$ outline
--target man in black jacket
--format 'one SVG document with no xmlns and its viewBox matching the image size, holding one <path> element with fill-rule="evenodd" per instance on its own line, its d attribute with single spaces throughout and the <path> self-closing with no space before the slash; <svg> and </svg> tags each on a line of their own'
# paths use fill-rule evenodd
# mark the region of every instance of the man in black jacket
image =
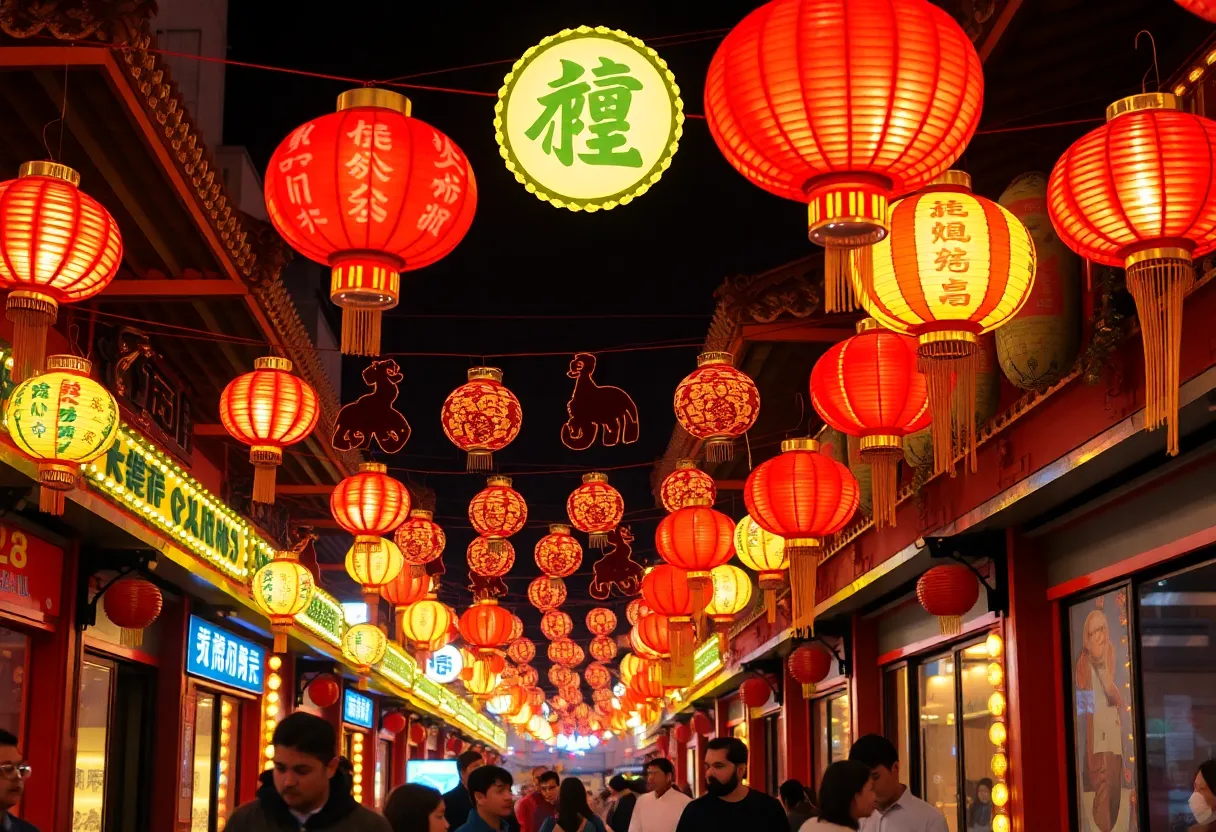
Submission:
<svg viewBox="0 0 1216 832">
<path fill-rule="evenodd" d="M 618 774 L 609 779 L 608 786 L 612 796 L 613 806 L 605 818 L 605 822 L 613 832 L 628 832 L 637 798 L 636 794 L 628 779 Z"/>
<path fill-rule="evenodd" d="M 445 807 L 445 817 L 451 830 L 457 829 L 467 821 L 473 805 L 467 787 L 469 774 L 485 764 L 480 752 L 469 750 L 458 756 L 456 761 L 460 780 L 459 784 L 443 795 Z"/>
</svg>

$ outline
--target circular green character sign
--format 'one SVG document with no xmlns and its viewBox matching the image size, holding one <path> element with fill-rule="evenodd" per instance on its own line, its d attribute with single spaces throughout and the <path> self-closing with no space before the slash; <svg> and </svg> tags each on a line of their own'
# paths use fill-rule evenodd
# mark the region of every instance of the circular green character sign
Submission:
<svg viewBox="0 0 1216 832">
<path fill-rule="evenodd" d="M 501 155 L 518 181 L 543 201 L 575 211 L 594 211 L 624 205 L 648 190 L 669 166 L 682 134 L 683 107 L 673 75 L 654 50 L 620 30 L 583 26 L 545 38 L 517 60 L 500 89 L 494 124 Z"/>
</svg>

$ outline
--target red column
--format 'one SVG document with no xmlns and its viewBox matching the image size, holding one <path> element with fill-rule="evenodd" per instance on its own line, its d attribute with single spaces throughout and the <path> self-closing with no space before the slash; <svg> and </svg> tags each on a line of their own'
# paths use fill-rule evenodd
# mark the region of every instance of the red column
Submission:
<svg viewBox="0 0 1216 832">
<path fill-rule="evenodd" d="M 883 734 L 882 718 L 880 672 L 878 662 L 877 621 L 854 614 L 851 619 L 852 643 L 850 690 L 850 701 L 852 716 L 853 739 L 868 734 Z"/>
<path fill-rule="evenodd" d="M 810 785 L 812 768 L 811 759 L 810 716 L 809 701 L 803 698 L 801 684 L 790 674 L 787 663 L 784 670 L 784 717 L 783 724 L 785 757 L 785 769 L 787 778 L 793 778 L 805 785 Z"/>
<path fill-rule="evenodd" d="M 673 740 L 675 758 L 674 762 L 677 784 L 685 784 L 690 783 L 687 762 L 687 750 L 689 744 L 676 739 L 673 732 Z"/>
<path fill-rule="evenodd" d="M 149 829 L 184 832 L 190 828 L 189 798 L 192 793 L 192 782 L 182 783 L 183 775 L 192 778 L 192 759 L 183 763 L 185 747 L 193 745 L 194 701 L 186 701 L 187 686 L 185 668 L 191 599 L 187 597 L 173 598 L 167 595 L 160 619 L 164 622 L 156 694 L 156 720 L 158 740 L 153 753 L 155 762 L 150 791 L 151 799 Z M 181 815 L 179 819 L 179 802 L 183 802 Z"/>
<path fill-rule="evenodd" d="M 729 735 L 728 723 L 729 717 L 729 704 L 727 700 L 722 698 L 715 700 L 715 711 L 714 715 L 715 725 L 715 735 L 718 737 L 724 737 Z"/>
<path fill-rule="evenodd" d="M 751 709 L 747 709 L 748 745 L 748 770 L 749 786 L 759 791 L 767 791 L 767 738 L 765 734 L 765 722 L 763 718 L 753 718 L 750 714 Z"/>
<path fill-rule="evenodd" d="M 436 743 L 436 749 L 427 749 L 426 759 L 436 759 L 441 760 L 445 758 L 445 751 L 447 736 L 446 732 L 443 727 L 437 728 Z"/>
<path fill-rule="evenodd" d="M 406 730 L 397 735 L 392 744 L 390 790 L 406 783 L 406 761 L 411 758 L 411 751 L 408 738 L 409 730 L 407 725 Z"/>
</svg>

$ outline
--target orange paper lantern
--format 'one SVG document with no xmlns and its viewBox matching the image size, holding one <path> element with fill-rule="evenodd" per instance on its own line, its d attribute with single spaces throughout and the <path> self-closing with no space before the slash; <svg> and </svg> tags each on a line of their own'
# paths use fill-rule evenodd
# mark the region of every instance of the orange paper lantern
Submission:
<svg viewBox="0 0 1216 832">
<path fill-rule="evenodd" d="M 660 486 L 660 499 L 663 506 L 669 513 L 683 508 L 691 499 L 705 499 L 708 505 L 713 505 L 717 496 L 716 484 L 710 475 L 700 470 L 695 459 L 677 459 L 674 470 L 664 478 Z"/>
<path fill-rule="evenodd" d="M 540 577 L 533 580 L 529 585 L 527 594 L 530 601 L 538 610 L 545 611 L 558 607 L 566 600 L 567 592 L 563 581 L 559 579 L 552 579 L 545 577 Z"/>
<path fill-rule="evenodd" d="M 544 613 L 541 620 L 541 626 L 542 634 L 551 641 L 568 637 L 573 629 L 573 621 L 569 615 L 559 610 L 551 610 Z"/>
<path fill-rule="evenodd" d="M 507 650 L 508 657 L 513 661 L 521 665 L 526 665 L 532 661 L 536 655 L 536 648 L 533 641 L 525 637 L 516 637 L 510 644 Z"/>
<path fill-rule="evenodd" d="M 570 533 L 570 527 L 563 524 L 551 524 L 549 528 L 549 534 L 541 538 L 534 548 L 534 560 L 543 573 L 553 579 L 561 579 L 573 575 L 582 563 L 583 553 L 582 547 Z"/>
<path fill-rule="evenodd" d="M 479 535 L 471 541 L 466 551 L 466 558 L 469 569 L 476 574 L 486 577 L 499 577 L 508 573 L 514 564 L 515 556 L 514 548 L 509 541 L 501 539 L 495 541 Z"/>
<path fill-rule="evenodd" d="M 582 648 L 568 638 L 563 638 L 550 643 L 547 651 L 548 659 L 557 664 L 572 668 L 578 666 L 585 658 Z"/>
<path fill-rule="evenodd" d="M 712 508 L 704 498 L 694 498 L 682 508 L 663 517 L 658 524 L 655 536 L 656 549 L 665 562 L 677 568 L 685 571 L 693 591 L 699 593 L 704 600 L 697 604 L 697 608 L 704 608 L 710 589 L 710 571 L 730 560 L 734 553 L 733 547 L 734 523 L 728 516 Z"/>
<path fill-rule="evenodd" d="M 491 550 L 499 550 L 503 548 L 506 539 L 522 529 L 527 521 L 527 506 L 522 496 L 512 488 L 512 478 L 504 476 L 492 476 L 488 479 L 487 487 L 478 493 L 469 504 L 468 515 L 474 530 L 488 541 Z"/>
<path fill-rule="evenodd" d="M 602 550 L 607 544 L 607 533 L 613 530 L 623 519 L 624 509 L 623 498 L 617 490 L 608 484 L 608 475 L 598 472 L 583 474 L 582 483 L 572 492 L 567 501 L 567 512 L 573 526 L 579 530 L 589 534 L 589 547 Z"/>
<path fill-rule="evenodd" d="M 383 598 L 393 605 L 397 620 L 397 632 L 401 633 L 401 619 L 409 606 L 423 599 L 430 590 L 431 578 L 425 574 L 415 575 L 409 570 L 402 569 L 393 580 L 381 587 L 380 593 Z"/>
<path fill-rule="evenodd" d="M 401 551 L 404 560 L 409 566 L 412 573 L 418 575 L 425 574 L 426 565 L 438 559 L 442 554 L 446 545 L 446 536 L 441 527 L 433 521 L 433 512 L 420 509 L 412 509 L 407 518 L 394 533 L 394 540 Z"/>
<path fill-rule="evenodd" d="M 590 643 L 588 649 L 592 658 L 599 662 L 611 662 L 617 655 L 618 649 L 614 640 L 610 637 L 601 635 L 593 638 Z"/>
<path fill-rule="evenodd" d="M 586 617 L 586 624 L 588 631 L 595 635 L 609 635 L 615 629 L 617 622 L 616 614 L 611 609 L 604 607 L 596 607 L 589 611 Z"/>
<path fill-rule="evenodd" d="M 476 651 L 483 660 L 486 652 L 505 644 L 511 628 L 511 614 L 493 599 L 484 599 L 477 602 L 462 614 L 459 621 L 460 634 L 468 645 Z"/>
<path fill-rule="evenodd" d="M 941 564 L 930 569 L 919 578 L 917 584 L 917 599 L 926 612 L 937 617 L 942 635 L 952 636 L 961 633 L 962 618 L 978 601 L 980 588 L 978 579 L 968 566 L 960 564 Z"/>
</svg>

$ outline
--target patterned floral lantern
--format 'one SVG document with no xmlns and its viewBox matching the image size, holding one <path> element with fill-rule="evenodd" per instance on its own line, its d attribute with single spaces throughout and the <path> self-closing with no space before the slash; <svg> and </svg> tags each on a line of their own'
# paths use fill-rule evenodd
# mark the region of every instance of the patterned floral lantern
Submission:
<svg viewBox="0 0 1216 832">
<path fill-rule="evenodd" d="M 583 556 L 582 547 L 570 532 L 570 527 L 564 524 L 551 524 L 549 528 L 549 534 L 541 538 L 534 548 L 534 560 L 543 573 L 554 580 L 560 580 L 573 575 L 581 565 Z"/>
<path fill-rule="evenodd" d="M 552 641 L 567 638 L 573 630 L 573 621 L 569 615 L 559 610 L 551 610 L 544 613 L 541 620 L 541 630 L 545 637 Z"/>
<path fill-rule="evenodd" d="M 602 664 L 596 662 L 588 665 L 583 674 L 588 686 L 594 690 L 598 690 L 608 688 L 611 684 L 611 674 L 607 667 Z"/>
<path fill-rule="evenodd" d="M 734 442 L 754 425 L 759 413 L 760 399 L 757 387 L 751 378 L 733 366 L 733 355 L 725 352 L 707 352 L 698 356 L 696 369 L 678 384 L 674 398 L 674 411 L 680 426 L 695 438 L 704 441 L 707 458 L 712 461 L 721 461 L 733 458 Z"/>
<path fill-rule="evenodd" d="M 835 657 L 820 644 L 804 644 L 793 651 L 787 661 L 791 675 L 801 684 L 804 699 L 809 699 L 815 692 L 815 686 L 826 678 L 831 671 Z"/>
<path fill-rule="evenodd" d="M 644 599 L 639 597 L 630 601 L 626 608 L 626 619 L 630 625 L 634 625 L 641 616 L 651 611 Z"/>
<path fill-rule="evenodd" d="M 371 610 L 376 610 L 382 587 L 391 582 L 402 572 L 404 564 L 400 551 L 391 539 L 363 535 L 356 537 L 356 542 L 347 553 L 344 565 L 349 576 L 360 585 Z"/>
<path fill-rule="evenodd" d="M 524 629 L 523 621 L 516 615 L 512 613 L 512 626 L 508 640 L 512 643 L 522 637 Z"/>
<path fill-rule="evenodd" d="M 615 629 L 617 622 L 616 614 L 611 609 L 604 607 L 596 607 L 589 611 L 586 617 L 586 624 L 588 631 L 597 636 L 605 636 L 611 634 Z"/>
<path fill-rule="evenodd" d="M 102 385 L 90 377 L 91 363 L 86 359 L 68 355 L 54 355 L 45 359 L 46 371 L 19 384 L 9 396 L 5 410 L 8 433 L 14 444 L 28 457 L 37 462 L 41 487 L 39 505 L 40 511 L 62 516 L 65 506 L 65 494 L 75 488 L 82 466 L 104 456 L 118 436 L 119 408 L 113 395 Z M 148 470 L 155 471 L 164 487 L 163 473 L 150 464 Z"/>
<path fill-rule="evenodd" d="M 752 587 L 750 577 L 741 569 L 731 564 L 723 564 L 711 570 L 712 590 L 706 613 L 718 638 L 721 653 L 725 654 L 727 650 L 727 636 L 736 616 L 748 609 L 752 599 Z"/>
<path fill-rule="evenodd" d="M 528 597 L 532 605 L 543 612 L 559 606 L 566 601 L 567 593 L 564 582 L 543 577 L 538 577 L 530 583 L 527 591 Z"/>
<path fill-rule="evenodd" d="M 477 367 L 469 369 L 467 383 L 454 390 L 445 400 L 441 413 L 441 424 L 448 439 L 467 454 L 467 468 L 471 471 L 487 471 L 492 467 L 492 453 L 504 448 L 518 435 L 522 422 L 522 410 L 516 396 L 502 384 L 503 373 L 501 369 L 490 367 Z"/>
<path fill-rule="evenodd" d="M 539 674 L 537 670 L 529 665 L 521 665 L 519 668 L 519 683 L 525 687 L 533 687 L 537 685 L 539 680 Z"/>
<path fill-rule="evenodd" d="M 515 714 L 526 701 L 526 694 L 523 688 L 517 685 L 500 684 L 493 693 L 491 698 L 485 704 L 486 710 L 495 715 Z"/>
<path fill-rule="evenodd" d="M 582 483 L 572 492 L 567 501 L 567 512 L 573 526 L 588 535 L 590 548 L 601 549 L 607 545 L 607 534 L 619 525 L 624 516 L 624 502 L 619 492 L 608 484 L 608 475 L 598 472 L 583 474 Z"/>
<path fill-rule="evenodd" d="M 768 624 L 776 621 L 776 592 L 786 585 L 786 572 L 789 568 L 789 559 L 785 552 L 785 539 L 761 528 L 749 515 L 745 515 L 735 527 L 734 538 L 735 551 L 740 561 L 748 568 L 758 573 L 758 585 L 765 596 L 764 602 Z"/>
<path fill-rule="evenodd" d="M 609 687 L 611 683 L 611 672 L 604 668 L 605 672 L 609 672 L 608 681 L 608 685 L 600 686 L 591 685 L 593 689 L 591 695 L 593 701 L 597 707 L 610 705 L 614 695 L 612 691 Z M 601 665 L 590 665 L 588 670 L 595 666 L 604 667 Z"/>
<path fill-rule="evenodd" d="M 698 468 L 696 459 L 678 459 L 675 468 L 660 484 L 660 498 L 663 506 L 670 513 L 685 507 L 690 499 L 705 499 L 708 505 L 713 505 L 717 497 L 717 487 L 712 477 Z"/>
<path fill-rule="evenodd" d="M 493 540 L 479 535 L 471 541 L 466 550 L 468 568 L 474 573 L 486 577 L 499 577 L 508 573 L 514 564 L 515 552 L 509 541 L 503 539 Z"/>
<path fill-rule="evenodd" d="M 532 686 L 527 689 L 527 701 L 525 705 L 530 707 L 535 710 L 539 710 L 542 706 L 545 700 L 545 694 L 542 688 Z"/>
<path fill-rule="evenodd" d="M 143 630 L 155 622 L 162 610 L 164 597 L 156 585 L 141 577 L 127 576 L 117 580 L 107 588 L 102 596 L 102 606 L 109 620 L 121 629 L 120 637 L 124 646 L 137 647 L 142 645 Z"/>
<path fill-rule="evenodd" d="M 615 642 L 611 637 L 604 635 L 600 635 L 593 638 L 589 645 L 588 651 L 593 659 L 599 662 L 610 662 L 616 657 L 618 650 Z"/>
<path fill-rule="evenodd" d="M 525 637 L 518 637 L 511 641 L 507 649 L 507 654 L 510 659 L 521 665 L 527 665 L 536 657 L 536 648 L 533 641 Z"/>
<path fill-rule="evenodd" d="M 707 599 L 710 592 L 710 571 L 730 560 L 733 555 L 733 541 L 734 523 L 728 516 L 712 508 L 704 498 L 692 498 L 680 509 L 661 518 L 655 536 L 656 549 L 661 557 L 669 564 L 685 571 L 691 588 L 703 598 Z M 698 608 L 703 608 L 707 600 L 694 604 Z"/>
<path fill-rule="evenodd" d="M 394 579 L 383 586 L 380 592 L 381 596 L 393 606 L 396 619 L 396 632 L 400 634 L 402 627 L 402 618 L 410 606 L 425 598 L 431 587 L 431 578 L 424 574 L 415 576 L 409 570 L 403 569 Z"/>
<path fill-rule="evenodd" d="M 566 638 L 551 642 L 547 651 L 548 658 L 554 663 L 572 668 L 578 666 L 584 660 L 584 652 L 576 643 Z"/>
<path fill-rule="evenodd" d="M 360 690 L 366 690 L 371 667 L 381 662 L 385 656 L 388 640 L 383 630 L 371 623 L 360 623 L 352 626 L 343 634 L 342 649 L 344 657 L 355 665 L 355 670 L 359 677 L 358 686 Z"/>
<path fill-rule="evenodd" d="M 438 601 L 432 591 L 425 598 L 407 608 L 404 615 L 398 618 L 398 640 L 404 648 L 407 644 L 413 648 L 415 658 L 423 667 L 431 652 L 439 649 L 447 643 L 449 630 L 455 618 L 450 607 Z"/>
<path fill-rule="evenodd" d="M 386 89 L 365 87 L 340 94 L 336 112 L 313 119 L 290 133 L 272 155 L 265 180 L 265 202 L 271 223 L 295 251 L 332 269 L 330 299 L 343 309 L 341 348 L 344 354 L 379 355 L 382 312 L 396 306 L 400 297 L 400 273 L 425 267 L 443 258 L 461 241 L 471 224 L 477 203 L 477 185 L 465 155 L 447 137 L 424 122 L 410 117 L 411 103 L 406 97 Z"/>
<path fill-rule="evenodd" d="M 251 594 L 258 607 L 269 617 L 274 640 L 273 649 L 275 653 L 284 653 L 287 648 L 287 637 L 294 623 L 295 616 L 307 608 L 313 597 L 315 585 L 312 573 L 300 563 L 298 553 L 292 550 L 280 550 L 275 552 L 273 559 L 256 572 L 251 583 Z"/>
<path fill-rule="evenodd" d="M 479 658 L 486 659 L 487 652 L 505 643 L 511 628 L 511 614 L 504 608 L 500 607 L 495 599 L 484 599 L 477 602 L 461 615 L 459 623 L 460 632 L 466 643 L 477 652 Z"/>
<path fill-rule="evenodd" d="M 433 519 L 433 512 L 421 509 L 411 509 L 407 519 L 394 531 L 394 541 L 398 546 L 411 573 L 418 575 L 425 574 L 426 566 L 441 557 L 446 545 L 446 536 L 442 529 Z"/>
<path fill-rule="evenodd" d="M 576 682 L 575 674 L 570 668 L 562 665 L 552 665 L 548 671 L 548 678 L 555 688 L 560 689 L 569 687 Z"/>
<path fill-rule="evenodd" d="M 952 636 L 961 633 L 963 616 L 977 603 L 979 596 L 979 580 L 968 566 L 960 564 L 941 564 L 930 569 L 919 578 L 917 584 L 917 599 L 926 612 L 937 617 L 942 635 Z"/>
<path fill-rule="evenodd" d="M 512 478 L 503 476 L 491 476 L 488 480 L 487 487 L 477 494 L 470 503 L 468 513 L 471 524 L 476 532 L 487 539 L 491 550 L 501 550 L 506 543 L 505 539 L 520 531 L 525 525 L 527 517 L 527 506 L 522 496 L 512 488 Z"/>
</svg>

